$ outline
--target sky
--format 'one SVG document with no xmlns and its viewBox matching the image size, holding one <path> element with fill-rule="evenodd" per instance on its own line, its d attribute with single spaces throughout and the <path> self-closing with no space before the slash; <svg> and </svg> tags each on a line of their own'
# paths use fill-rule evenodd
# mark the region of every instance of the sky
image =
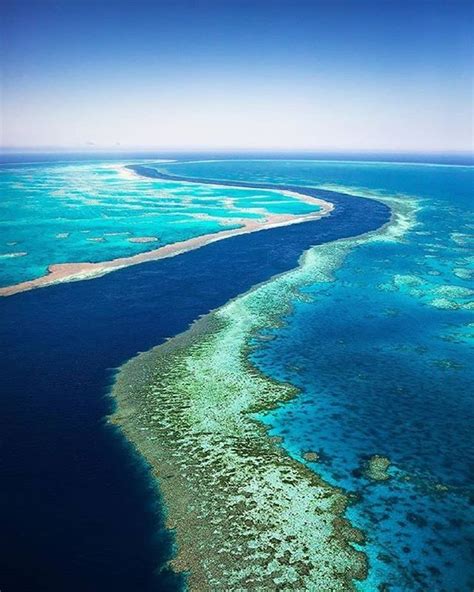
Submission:
<svg viewBox="0 0 474 592">
<path fill-rule="evenodd" d="M 74 148 L 85 149 L 126 148 L 165 149 L 336 150 L 431 152 L 470 151 L 473 143 L 473 3 L 465 0 L 251 0 L 188 1 L 96 0 L 4 0 L 1 10 L 1 146 L 13 148 Z"/>
</svg>

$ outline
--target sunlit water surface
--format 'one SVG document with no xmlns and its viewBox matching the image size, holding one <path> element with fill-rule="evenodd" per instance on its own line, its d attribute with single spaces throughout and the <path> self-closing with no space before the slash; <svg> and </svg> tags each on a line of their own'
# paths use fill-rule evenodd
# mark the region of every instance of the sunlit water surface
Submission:
<svg viewBox="0 0 474 592">
<path fill-rule="evenodd" d="M 355 494 L 347 516 L 366 533 L 370 568 L 369 579 L 357 585 L 361 591 L 469 591 L 473 587 L 472 392 L 473 369 L 472 348 L 472 167 L 342 162 L 238 161 L 154 164 L 158 170 L 182 176 L 315 186 L 407 200 L 415 216 L 400 241 L 372 241 L 351 250 L 333 273 L 333 280 L 304 287 L 305 299 L 295 301 L 293 311 L 281 327 L 265 330 L 265 340 L 256 339 L 251 359 L 266 375 L 298 385 L 302 393 L 291 402 L 261 418 L 297 459 L 310 450 L 319 456 L 310 466 L 327 480 Z M 18 423 L 8 423 L 9 442 L 17 445 L 16 461 L 6 467 L 17 480 L 5 496 L 11 508 L 11 529 L 24 513 L 24 532 L 33 527 L 45 537 L 43 553 L 81 564 L 67 549 L 75 547 L 65 534 L 48 537 L 48 524 L 67 525 L 77 539 L 79 530 L 72 517 L 79 509 L 91 518 L 93 502 L 104 523 L 104 564 L 115 579 L 96 566 L 102 582 L 130 584 L 124 574 L 110 571 L 118 556 L 127 559 L 127 540 L 133 540 L 124 520 L 114 521 L 127 499 L 140 498 L 143 479 L 124 466 L 126 454 L 98 423 L 111 407 L 102 400 L 105 370 L 183 328 L 194 318 L 195 285 L 190 280 L 188 300 L 176 294 L 189 308 L 161 314 L 149 290 L 173 292 L 173 274 L 191 273 L 195 259 L 211 279 L 213 263 L 205 249 L 195 254 L 111 274 L 108 278 L 48 289 L 5 301 L 4 331 L 11 342 L 3 373 L 11 383 L 12 398 L 4 403 Z M 264 190 L 221 188 L 123 176 L 115 162 L 2 166 L 1 285 L 41 276 L 50 263 L 110 259 L 223 228 L 222 217 L 261 215 L 262 206 L 268 212 L 302 213 L 308 206 Z M 129 504 L 126 514 L 136 516 L 133 534 L 147 549 L 136 553 L 136 570 L 147 580 L 157 551 L 150 543 L 150 507 L 140 513 L 141 502 Z M 50 505 L 42 492 L 42 512 L 33 512 L 26 489 L 23 506 L 14 493 L 33 480 L 37 492 L 52 490 Z M 363 469 L 373 454 L 389 458 L 388 480 L 370 480 Z M 232 297 L 245 269 L 228 267 L 225 288 Z M 81 489 L 93 458 L 98 460 L 86 503 Z M 113 523 L 128 535 L 117 540 L 118 555 L 108 534 Z M 157 244 L 133 243 L 132 237 L 157 237 Z M 169 550 L 168 535 L 160 534 L 154 542 Z M 54 480 L 56 471 L 70 480 L 58 485 Z M 138 491 L 127 494 L 133 473 Z M 84 382 L 73 381 L 81 364 Z M 61 442 L 62 458 L 55 454 L 55 441 Z M 48 561 L 38 556 L 38 574 Z M 211 253 L 233 252 L 230 244 Z M 110 500 L 110 482 L 119 494 Z M 217 294 L 209 306 L 222 305 Z M 103 479 L 107 466 L 116 472 Z M 231 197 L 237 210 L 225 207 Z M 212 294 L 224 288 L 213 283 Z M 68 576 L 55 571 L 61 583 Z M 208 287 L 200 299 L 210 299 Z M 90 558 L 85 553 L 83 562 L 90 567 Z M 47 432 L 57 424 L 57 435 Z M 263 256 L 257 248 L 253 259 Z M 56 581 L 50 589 L 62 589 Z"/>
</svg>

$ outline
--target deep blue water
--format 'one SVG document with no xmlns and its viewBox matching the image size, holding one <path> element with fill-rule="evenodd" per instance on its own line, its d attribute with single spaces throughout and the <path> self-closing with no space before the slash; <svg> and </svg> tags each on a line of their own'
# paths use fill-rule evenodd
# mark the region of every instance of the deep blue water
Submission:
<svg viewBox="0 0 474 592">
<path fill-rule="evenodd" d="M 295 267 L 300 254 L 309 246 L 375 229 L 388 220 L 389 208 L 377 202 L 318 190 L 304 190 L 321 197 L 328 197 L 337 207 L 331 218 L 229 239 L 177 257 L 121 270 L 95 280 L 55 286 L 9 297 L 0 302 L 0 335 L 4 351 L 0 362 L 3 386 L 1 401 L 1 529 L 0 588 L 8 592 L 23 592 L 37 590 L 81 592 L 147 590 L 175 590 L 181 588 L 180 578 L 167 572 L 156 573 L 171 554 L 171 537 L 163 528 L 162 512 L 157 504 L 146 467 L 137 459 L 121 436 L 103 422 L 112 409 L 112 402 L 106 395 L 113 369 L 140 351 L 145 351 L 185 329 L 193 320 L 273 275 Z"/>
</svg>

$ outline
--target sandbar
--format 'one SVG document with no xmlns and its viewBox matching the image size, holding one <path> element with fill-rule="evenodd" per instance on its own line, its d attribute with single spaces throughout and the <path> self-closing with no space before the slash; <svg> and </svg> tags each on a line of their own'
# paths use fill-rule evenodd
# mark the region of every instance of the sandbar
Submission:
<svg viewBox="0 0 474 592">
<path fill-rule="evenodd" d="M 168 244 L 152 250 L 130 256 L 118 258 L 102 262 L 81 262 L 53 264 L 48 267 L 48 273 L 41 277 L 0 288 L 0 296 L 9 296 L 34 289 L 65 282 L 78 281 L 96 278 L 116 270 L 145 262 L 157 260 L 178 255 L 201 247 L 214 242 L 236 236 L 258 231 L 301 223 L 319 219 L 330 214 L 334 207 L 330 202 L 301 193 L 290 191 L 280 191 L 282 193 L 309 204 L 316 205 L 320 208 L 317 211 L 302 215 L 280 214 L 268 214 L 263 218 L 259 219 L 237 218 L 233 220 L 235 224 L 240 224 L 239 228 L 228 229 L 206 234 L 183 241 Z M 133 173 L 133 178 L 139 176 Z"/>
</svg>

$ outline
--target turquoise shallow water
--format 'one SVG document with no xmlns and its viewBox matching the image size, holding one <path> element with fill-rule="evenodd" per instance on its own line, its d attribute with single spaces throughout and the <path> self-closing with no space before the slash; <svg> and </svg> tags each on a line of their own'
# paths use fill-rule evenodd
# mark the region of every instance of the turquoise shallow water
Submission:
<svg viewBox="0 0 474 592">
<path fill-rule="evenodd" d="M 318 206 L 312 206 L 273 191 L 244 189 L 164 181 L 135 176 L 122 170 L 127 163 L 95 161 L 82 163 L 65 163 L 1 165 L 0 173 L 0 287 L 35 278 L 45 274 L 49 264 L 72 262 L 98 262 L 136 254 L 167 244 L 226 229 L 237 228 L 242 225 L 237 218 L 263 218 L 267 213 L 302 214 L 317 210 Z M 133 241 L 141 237 L 155 238 L 153 242 L 142 243 Z"/>
<path fill-rule="evenodd" d="M 474 373 L 473 344 L 474 322 L 472 236 L 473 223 L 472 208 L 473 169 L 468 167 L 351 163 L 237 162 L 167 165 L 166 171 L 187 175 L 342 187 L 382 196 L 395 196 L 415 208 L 411 225 L 400 240 L 363 243 L 348 252 L 331 280 L 304 287 L 304 299 L 294 302 L 294 310 L 281 327 L 264 331 L 264 340 L 256 339 L 251 359 L 265 374 L 300 387 L 300 397 L 259 419 L 269 425 L 272 435 L 283 436 L 283 445 L 298 459 L 307 451 L 317 452 L 319 461 L 308 464 L 326 479 L 356 495 L 347 516 L 366 533 L 370 570 L 368 579 L 357 586 L 361 591 L 470 591 L 474 585 L 473 554 L 474 535 L 473 442 L 474 408 L 472 398 Z M 391 461 L 388 481 L 371 481 L 363 471 L 369 458 L 381 454 Z"/>
</svg>

